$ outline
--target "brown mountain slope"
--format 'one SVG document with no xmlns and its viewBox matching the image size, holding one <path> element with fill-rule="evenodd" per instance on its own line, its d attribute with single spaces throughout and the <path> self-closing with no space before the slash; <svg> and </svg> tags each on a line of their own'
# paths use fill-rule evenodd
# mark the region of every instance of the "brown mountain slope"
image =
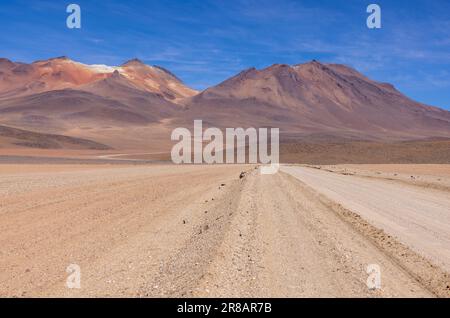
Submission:
<svg viewBox="0 0 450 318">
<path fill-rule="evenodd" d="M 280 127 L 285 133 L 312 134 L 327 134 L 334 137 L 339 136 L 367 139 L 410 139 L 439 136 L 450 137 L 450 112 L 415 102 L 404 96 L 391 85 L 372 81 L 356 71 L 343 65 L 323 64 L 316 61 L 308 63 L 294 66 L 282 65 L 274 65 L 262 70 L 251 69 L 244 71 L 220 84 L 201 93 L 185 102 L 191 117 L 203 118 L 209 123 L 222 126 L 239 124 L 246 126 L 259 125 Z"/>
<path fill-rule="evenodd" d="M 129 61 L 122 66 L 113 69 L 106 66 L 85 66 L 63 57 L 48 61 L 55 70 L 55 65 L 64 66 L 66 71 L 61 72 L 66 77 L 51 81 L 45 80 L 45 85 L 35 91 L 28 89 L 22 89 L 19 93 L 10 91 L 0 96 L 0 123 L 25 129 L 32 129 L 42 133 L 65 134 L 102 141 L 109 144 L 121 139 L 120 144 L 147 144 L 152 131 L 158 134 L 158 123 L 172 117 L 177 117 L 182 108 L 175 102 L 186 94 L 191 94 L 195 92 L 186 88 L 172 73 L 157 67 L 147 66 L 136 60 Z M 28 81 L 35 80 L 36 65 L 30 67 L 26 66 L 32 74 L 12 82 L 19 88 L 21 83 L 29 88 Z M 73 68 L 102 75 L 94 79 L 85 77 L 75 79 Z M 17 68 L 17 64 L 6 60 L 0 60 L 2 70 L 9 70 L 10 73 Z M 66 78 L 71 75 L 72 81 Z M 0 81 L 0 85 L 6 81 Z M 134 132 L 139 129 L 139 133 Z"/>
<path fill-rule="evenodd" d="M 44 134 L 0 125 L 0 147 L 21 147 L 45 149 L 83 149 L 106 150 L 111 149 L 110 147 L 90 140 L 60 135 L 50 134 Z"/>
<path fill-rule="evenodd" d="M 136 59 L 134 59 L 125 63 L 119 68 L 119 72 L 138 87 L 149 92 L 160 94 L 170 101 L 175 101 L 179 99 L 196 95 L 198 92 L 185 86 L 175 75 L 163 68 L 158 66 L 149 66 Z"/>
<path fill-rule="evenodd" d="M 31 64 L 21 63 L 15 63 L 6 59 L 0 59 L 0 98 L 16 97 L 49 91 L 70 88 L 75 88 L 107 78 L 112 76 L 114 72 L 119 72 L 137 87 L 148 92 L 159 94 L 169 100 L 174 100 L 195 95 L 197 92 L 187 87 L 177 78 L 169 72 L 158 66 L 148 66 L 136 59 L 130 61 L 121 66 L 92 65 L 88 65 L 73 61 L 66 57 L 60 57 L 42 61 L 37 61 Z"/>
<path fill-rule="evenodd" d="M 88 92 L 69 89 L 61 90 L 46 92 L 18 98 L 5 100 L 0 100 L 0 114 L 2 123 L 25 128 L 32 128 L 39 131 L 60 133 L 68 129 L 87 125 L 96 127 L 100 126 L 111 125 L 127 126 L 132 125 L 144 124 L 158 120 L 150 115 L 146 116 L 133 110 L 131 107 L 117 100 L 104 97 Z"/>
<path fill-rule="evenodd" d="M 148 118 L 156 121 L 161 119 L 175 116 L 175 112 L 180 111 L 181 107 L 173 101 L 169 101 L 164 93 L 151 92 L 136 84 L 127 77 L 117 71 L 115 71 L 111 76 L 105 79 L 78 87 L 78 90 L 91 93 L 102 97 L 118 101 L 127 106 L 132 111 L 143 116 L 143 118 Z"/>
<path fill-rule="evenodd" d="M 59 134 L 98 141 L 118 149 L 165 149 L 171 146 L 170 133 L 176 126 L 191 127 L 194 119 L 203 119 L 205 126 L 232 127 L 280 127 L 282 141 L 292 143 L 300 141 L 315 142 L 337 142 L 359 140 L 375 140 L 379 141 L 412 140 L 434 137 L 450 137 L 450 112 L 414 102 L 395 89 L 392 85 L 373 81 L 351 68 L 341 65 L 320 63 L 316 61 L 292 66 L 277 64 L 261 70 L 249 69 L 199 94 L 183 85 L 177 77 L 168 71 L 154 66 L 148 66 L 137 60 L 132 60 L 119 67 L 111 67 L 103 65 L 85 65 L 62 57 L 30 64 L 16 63 L 0 58 L 0 124 L 48 134 Z"/>
<path fill-rule="evenodd" d="M 14 97 L 27 95 L 54 90 L 74 87 L 98 80 L 106 77 L 108 73 L 98 72 L 86 65 L 74 62 L 66 57 L 60 57 L 42 61 L 37 61 L 31 64 L 21 63 L 15 63 L 5 59 L 0 60 L 0 97 Z"/>
</svg>

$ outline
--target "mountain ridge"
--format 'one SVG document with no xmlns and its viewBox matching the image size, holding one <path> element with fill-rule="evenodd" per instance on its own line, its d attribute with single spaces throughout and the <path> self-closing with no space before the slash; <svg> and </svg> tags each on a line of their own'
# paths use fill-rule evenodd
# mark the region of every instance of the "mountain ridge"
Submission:
<svg viewBox="0 0 450 318">
<path fill-rule="evenodd" d="M 163 142 L 170 143 L 170 131 L 176 126 L 191 127 L 194 119 L 202 119 L 205 126 L 226 127 L 279 127 L 283 138 L 304 140 L 316 136 L 333 140 L 407 140 L 433 138 L 450 138 L 450 111 L 416 102 L 401 93 L 392 84 L 374 81 L 349 66 L 315 61 L 295 65 L 275 64 L 262 69 L 248 68 L 216 85 L 199 92 L 186 87 L 177 76 L 165 68 L 147 65 L 135 58 L 115 67 L 100 64 L 88 65 L 73 61 L 67 57 L 58 57 L 53 59 L 37 61 L 30 64 L 14 62 L 8 59 L 0 59 L 0 124 L 36 130 L 40 132 L 68 135 L 95 140 L 99 138 L 101 142 L 120 149 L 116 143 L 118 139 L 138 145 L 148 145 L 157 135 Z"/>
<path fill-rule="evenodd" d="M 197 114 L 209 112 L 221 112 L 223 126 L 237 120 L 222 110 L 226 108 L 233 111 L 240 107 L 243 112 L 238 120 L 243 125 L 258 114 L 260 107 L 265 109 L 266 125 L 279 125 L 282 121 L 275 119 L 276 111 L 289 113 L 288 117 L 294 118 L 294 122 L 284 123 L 291 129 L 306 132 L 314 124 L 324 131 L 359 131 L 381 137 L 390 135 L 401 139 L 411 135 L 412 138 L 438 136 L 450 136 L 450 112 L 439 108 L 418 103 L 405 96 L 392 85 L 371 80 L 354 69 L 344 65 L 324 64 L 314 60 L 308 63 L 293 65 L 275 64 L 260 70 L 249 68 L 215 86 L 211 87 L 191 98 L 187 104 L 190 109 L 197 109 Z M 262 105 L 272 105 L 272 111 L 267 109 Z M 217 108 L 212 105 L 222 105 Z"/>
<path fill-rule="evenodd" d="M 166 98 L 174 100 L 195 95 L 196 91 L 184 85 L 181 80 L 170 72 L 159 66 L 149 66 L 137 59 L 133 59 L 126 62 L 120 66 L 111 66 L 100 64 L 89 65 L 74 61 L 65 56 L 47 59 L 49 60 L 40 60 L 29 63 L 14 62 L 8 59 L 0 59 L 0 98 L 6 98 L 19 95 L 23 96 L 46 91 L 57 90 L 69 88 L 77 89 L 81 86 L 95 82 L 113 76 L 116 70 L 142 89 L 150 92 L 164 94 Z"/>
</svg>

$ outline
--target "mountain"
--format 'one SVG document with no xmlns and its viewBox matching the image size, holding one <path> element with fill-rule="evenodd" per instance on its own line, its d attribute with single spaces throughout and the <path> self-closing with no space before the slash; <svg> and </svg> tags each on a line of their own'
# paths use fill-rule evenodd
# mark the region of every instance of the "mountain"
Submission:
<svg viewBox="0 0 450 318">
<path fill-rule="evenodd" d="M 187 87 L 176 77 L 168 71 L 158 66 L 149 66 L 136 59 L 131 60 L 120 66 L 94 65 L 88 65 L 73 61 L 66 57 L 60 57 L 42 61 L 37 61 L 31 64 L 21 63 L 16 63 L 6 59 L 0 59 L 0 98 L 23 96 L 55 90 L 71 88 L 75 89 L 94 82 L 111 77 L 117 72 L 122 75 L 137 88 L 150 93 L 159 94 L 165 98 L 173 101 L 178 99 L 195 95 L 197 92 Z"/>
<path fill-rule="evenodd" d="M 97 71 L 93 68 L 83 64 L 74 62 L 66 57 L 60 57 L 42 61 L 37 61 L 30 64 L 13 62 L 5 59 L 0 60 L 0 98 L 23 96 L 49 91 L 74 87 L 98 80 L 107 77 L 107 73 Z"/>
<path fill-rule="evenodd" d="M 315 60 L 304 64 L 292 65 L 276 64 L 260 70 L 251 68 L 199 93 L 187 87 L 171 72 L 160 67 L 146 65 L 135 58 L 119 66 L 89 65 L 73 61 L 65 56 L 29 64 L 14 62 L 7 59 L 0 59 L 0 125 L 13 129 L 29 131 L 34 141 L 36 134 L 61 135 L 90 140 L 118 149 L 166 149 L 171 146 L 170 134 L 174 127 L 192 127 L 194 119 L 203 119 L 204 126 L 229 127 L 279 127 L 283 142 L 336 142 L 360 140 L 381 142 L 438 138 L 450 138 L 450 112 L 416 102 L 405 96 L 390 84 L 373 81 L 354 69 L 343 65 L 321 63 Z"/>
<path fill-rule="evenodd" d="M 125 140 L 121 144 L 128 144 L 126 136 L 136 127 L 153 126 L 176 115 L 183 108 L 177 103 L 182 99 L 198 93 L 183 84 L 178 78 L 168 71 L 158 66 L 149 66 L 136 59 L 129 61 L 118 67 L 112 67 L 104 65 L 88 65 L 76 62 L 64 57 L 38 61 L 30 64 L 18 63 L 5 59 L 0 59 L 0 122 L 5 125 L 21 129 L 30 129 L 38 133 L 62 134 L 75 135 L 79 137 L 100 138 L 110 142 L 110 136 L 114 134 L 112 145 L 119 139 Z M 139 139 L 146 141 L 150 132 L 141 133 L 139 137 L 129 136 L 131 140 Z"/>
<path fill-rule="evenodd" d="M 245 126 L 251 125 L 280 127 L 282 132 L 308 136 L 313 135 L 327 135 L 333 138 L 340 137 L 370 139 L 409 139 L 431 137 L 450 137 L 450 112 L 418 103 L 406 97 L 391 85 L 371 80 L 350 67 L 334 64 L 323 64 L 317 61 L 292 66 L 277 64 L 261 70 L 253 68 L 244 71 L 216 86 L 209 88 L 185 102 L 193 117 L 204 115 L 209 124 L 222 126 L 239 124 Z"/>
</svg>

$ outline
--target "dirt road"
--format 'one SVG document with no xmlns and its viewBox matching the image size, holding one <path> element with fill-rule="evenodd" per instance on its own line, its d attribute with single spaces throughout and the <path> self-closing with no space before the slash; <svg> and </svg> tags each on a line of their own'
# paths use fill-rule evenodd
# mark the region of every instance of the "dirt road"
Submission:
<svg viewBox="0 0 450 318">
<path fill-rule="evenodd" d="M 265 176 L 252 166 L 68 166 L 51 171 L 49 167 L 9 165 L 0 169 L 0 296 L 50 296 L 83 297 L 103 296 L 136 297 L 246 296 L 253 297 L 347 297 L 450 296 L 448 275 L 416 254 L 349 212 L 342 209 L 305 183 L 283 172 Z M 370 263 L 380 266 L 382 289 L 370 291 L 366 284 L 368 276 L 366 269 Z M 78 264 L 81 270 L 81 289 L 69 289 L 64 285 L 68 276 L 66 269 L 69 264 Z M 247 171 L 245 178 L 239 178 L 240 171 Z"/>
<path fill-rule="evenodd" d="M 302 167 L 283 167 L 282 170 L 301 180 L 319 192 L 348 209 L 356 212 L 372 224 L 388 233 L 441 266 L 450 272 L 450 192 L 433 189 L 427 189 L 422 187 L 393 181 L 332 173 L 324 171 Z"/>
</svg>

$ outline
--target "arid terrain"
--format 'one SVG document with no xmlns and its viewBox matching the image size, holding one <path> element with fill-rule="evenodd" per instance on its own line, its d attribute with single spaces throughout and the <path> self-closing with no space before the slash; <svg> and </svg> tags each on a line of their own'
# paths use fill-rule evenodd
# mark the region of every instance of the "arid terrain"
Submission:
<svg viewBox="0 0 450 318">
<path fill-rule="evenodd" d="M 89 65 L 61 57 L 29 63 L 0 59 L 0 297 L 94 297 L 98 296 L 145 297 L 450 297 L 450 112 L 414 101 L 401 93 L 393 85 L 372 80 L 349 66 L 312 61 L 294 65 L 276 64 L 260 69 L 250 68 L 200 92 L 190 88 L 168 70 L 133 59 L 119 66 Z M 205 128 L 279 128 L 281 170 L 273 175 L 261 175 L 258 165 L 172 165 L 170 155 L 172 130 L 178 126 L 192 131 L 194 120 L 202 120 Z M 67 289 L 68 267 L 74 263 L 81 268 L 81 289 Z M 368 266 L 380 267 L 381 289 L 370 289 Z"/>
<path fill-rule="evenodd" d="M 350 66 L 313 61 L 294 65 L 276 64 L 260 69 L 250 68 L 200 92 L 189 88 L 174 74 L 160 66 L 148 65 L 137 59 L 130 60 L 119 66 L 87 65 L 62 56 L 30 63 L 14 62 L 8 59 L 0 58 L 0 149 L 63 149 L 67 150 L 112 149 L 130 152 L 170 152 L 171 144 L 170 135 L 173 129 L 179 127 L 192 128 L 194 120 L 202 119 L 205 127 L 244 127 L 279 127 L 282 143 L 294 150 L 288 162 L 300 162 L 295 154 L 305 144 L 339 144 L 331 159 L 342 159 L 341 155 L 356 149 L 344 162 L 353 163 L 369 163 L 370 155 L 365 155 L 375 148 L 388 148 L 388 158 L 376 163 L 405 162 L 405 154 L 413 154 L 418 163 L 430 161 L 426 154 L 428 147 L 439 146 L 440 141 L 448 143 L 450 138 L 450 111 L 422 104 L 407 97 L 390 84 L 374 81 Z M 433 159 L 435 163 L 449 162 L 447 153 Z M 323 154 L 316 150 L 305 159 L 310 162 L 313 156 Z M 322 163 L 343 163 L 336 160 Z M 404 146 L 400 142 L 410 142 Z"/>
<path fill-rule="evenodd" d="M 449 197 L 450 165 L 360 165 L 314 166 L 285 165 L 276 175 L 261 175 L 256 165 L 185 166 L 136 164 L 125 163 L 121 164 L 0 164 L 0 296 L 35 297 L 59 296 L 70 297 L 114 296 L 151 297 L 236 296 L 261 297 L 450 297 L 450 202 Z M 78 264 L 81 269 L 81 289 L 69 289 L 65 287 L 68 264 Z M 370 291 L 366 284 L 368 276 L 366 269 L 369 264 L 377 264 L 381 270 L 381 289 Z"/>
<path fill-rule="evenodd" d="M 380 304 L 388 298 L 404 298 L 402 313 L 422 309 L 423 298 L 432 298 L 431 305 L 450 298 L 450 0 L 377 1 L 251 0 L 93 1 L 0 1 L 0 300 L 21 307 L 18 301 L 49 298 L 53 307 L 61 306 L 63 314 L 75 307 L 52 299 L 108 299 L 128 316 L 130 311 L 114 298 L 137 298 L 154 312 L 212 315 L 219 313 L 261 313 L 282 315 L 281 311 L 305 311 L 303 306 L 336 311 L 347 305 L 361 317 L 374 307 L 356 308 L 367 302 Z M 363 298 L 363 302 L 332 300 L 330 307 L 323 298 Z"/>
</svg>

